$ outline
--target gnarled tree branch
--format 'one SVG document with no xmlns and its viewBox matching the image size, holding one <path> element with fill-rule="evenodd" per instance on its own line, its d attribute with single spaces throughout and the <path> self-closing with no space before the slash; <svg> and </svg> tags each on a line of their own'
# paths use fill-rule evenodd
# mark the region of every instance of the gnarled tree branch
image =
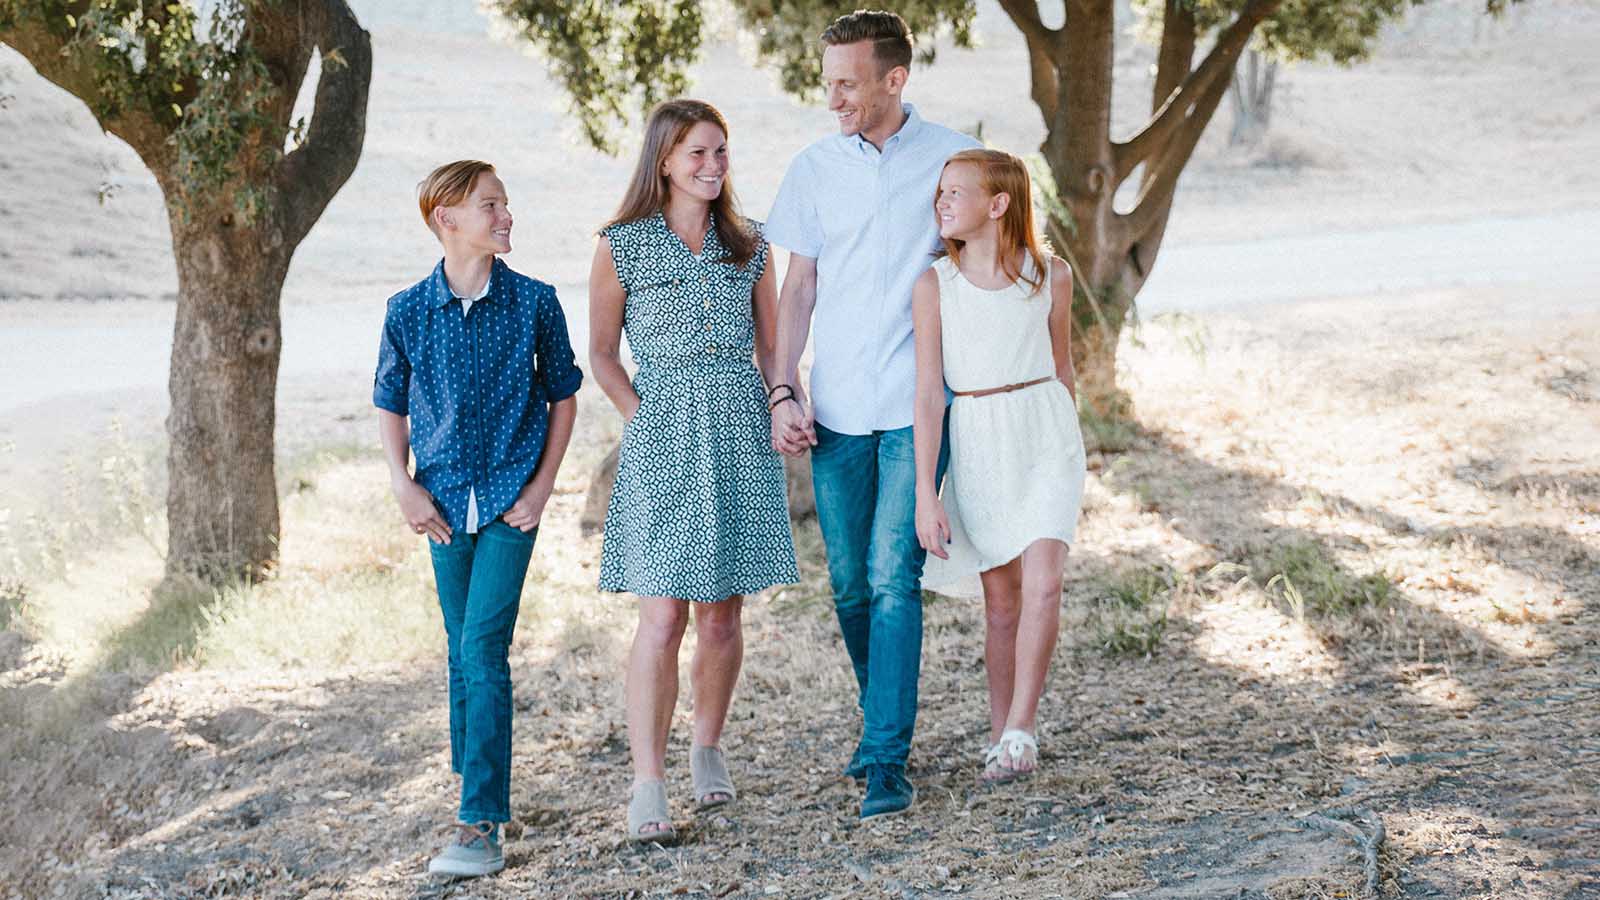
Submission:
<svg viewBox="0 0 1600 900">
<path fill-rule="evenodd" d="M 1127 141 L 1114 145 L 1116 182 L 1121 183 L 1140 163 L 1162 154 L 1176 135 L 1188 128 L 1203 129 L 1210 116 L 1196 118 L 1197 107 L 1215 90 L 1225 90 L 1236 63 L 1256 26 L 1278 6 L 1277 0 L 1259 0 L 1248 5 L 1230 25 L 1220 33 L 1214 46 L 1198 68 L 1182 76 L 1176 88 L 1169 91 L 1147 125 Z M 1168 30 L 1177 24 L 1179 32 L 1170 45 L 1164 32 L 1161 63 L 1171 65 L 1164 74 L 1158 67 L 1158 76 L 1174 77 L 1179 68 L 1188 69 L 1184 44 L 1191 55 L 1194 41 L 1192 14 L 1179 10 L 1176 21 L 1167 23 Z M 1176 3 L 1169 2 L 1168 9 L 1171 13 Z M 1158 83 L 1156 96 L 1161 96 L 1161 87 Z"/>
<path fill-rule="evenodd" d="M 1052 126 L 1059 112 L 1060 94 L 1060 73 L 1046 51 L 1032 37 L 1025 40 L 1029 55 L 1030 86 L 1031 96 L 1039 110 L 1047 128 Z"/>
<path fill-rule="evenodd" d="M 1193 109 L 1162 154 L 1148 170 L 1134 208 L 1122 218 L 1133 240 L 1137 241 L 1162 224 L 1169 213 L 1177 181 L 1226 91 L 1229 81 L 1226 77 L 1213 80 L 1194 101 Z M 1231 56 L 1229 71 L 1243 45 L 1242 40 Z"/>
<path fill-rule="evenodd" d="M 1063 54 L 1058 65 L 1061 97 L 1056 118 L 1051 122 L 1045 145 L 1046 156 L 1073 160 L 1081 168 L 1073 182 L 1058 185 L 1059 191 L 1086 196 L 1108 196 L 1115 186 L 1111 179 L 1110 115 L 1115 49 L 1115 12 L 1110 0 L 1066 0 L 1063 33 L 1070 34 L 1072 52 Z"/>
<path fill-rule="evenodd" d="M 1164 106 L 1178 86 L 1192 71 L 1197 34 L 1196 19 L 1191 5 L 1181 0 L 1166 0 L 1160 45 L 1157 58 L 1157 70 L 1152 92 L 1152 115 Z"/>
<path fill-rule="evenodd" d="M 1037 48 L 1051 61 L 1059 66 L 1065 55 L 1064 29 L 1050 28 L 1044 24 L 1039 14 L 1038 4 L 1032 0 L 1000 0 L 1000 5 L 1011 20 L 1025 36 L 1029 43 L 1030 54 Z"/>
<path fill-rule="evenodd" d="M 302 5 L 307 13 L 305 21 L 310 37 L 322 55 L 313 115 L 304 142 L 281 160 L 275 178 L 275 188 L 298 199 L 282 206 L 286 241 L 293 247 L 306 235 L 336 193 L 354 171 L 362 149 L 372 62 L 371 39 L 356 19 L 344 0 L 307 0 Z"/>
<path fill-rule="evenodd" d="M 94 106 L 101 94 L 97 62 L 93 57 L 97 50 L 54 32 L 41 20 L 32 16 L 20 16 L 11 27 L 0 31 L 0 41 L 18 51 L 40 75 L 90 106 L 102 128 L 126 142 L 152 171 L 163 171 L 171 162 L 173 151 L 168 139 L 171 132 L 149 109 L 136 105 L 123 104 L 105 116 Z"/>
</svg>

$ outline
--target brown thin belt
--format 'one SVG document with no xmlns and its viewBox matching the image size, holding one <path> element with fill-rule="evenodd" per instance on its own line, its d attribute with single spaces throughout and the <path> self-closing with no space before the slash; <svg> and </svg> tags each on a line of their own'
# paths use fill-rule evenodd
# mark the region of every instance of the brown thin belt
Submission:
<svg viewBox="0 0 1600 900">
<path fill-rule="evenodd" d="M 1025 382 L 1011 384 L 994 388 L 972 391 L 954 391 L 955 396 L 968 397 L 980 397 L 1015 391 L 1054 380 L 1054 376 L 1047 376 Z"/>
</svg>

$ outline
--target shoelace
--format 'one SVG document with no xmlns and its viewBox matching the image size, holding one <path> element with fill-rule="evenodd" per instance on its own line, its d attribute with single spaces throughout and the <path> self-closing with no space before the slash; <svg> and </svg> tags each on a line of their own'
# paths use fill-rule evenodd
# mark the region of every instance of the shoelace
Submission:
<svg viewBox="0 0 1600 900">
<path fill-rule="evenodd" d="M 488 823 L 482 823 L 475 825 L 459 822 L 455 822 L 450 825 L 456 829 L 456 839 L 455 843 L 461 846 L 470 846 L 481 841 L 486 848 L 493 848 L 489 839 L 493 832 L 493 825 Z"/>
</svg>

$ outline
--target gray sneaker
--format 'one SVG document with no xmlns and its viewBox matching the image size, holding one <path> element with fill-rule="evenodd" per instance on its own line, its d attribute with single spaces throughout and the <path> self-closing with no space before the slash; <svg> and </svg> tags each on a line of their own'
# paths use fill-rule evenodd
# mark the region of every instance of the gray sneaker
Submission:
<svg viewBox="0 0 1600 900">
<path fill-rule="evenodd" d="M 501 871 L 505 865 L 504 856 L 494 823 L 484 822 L 477 825 L 456 822 L 457 832 L 454 841 L 430 861 L 428 868 L 430 874 L 465 878 L 485 876 Z"/>
</svg>

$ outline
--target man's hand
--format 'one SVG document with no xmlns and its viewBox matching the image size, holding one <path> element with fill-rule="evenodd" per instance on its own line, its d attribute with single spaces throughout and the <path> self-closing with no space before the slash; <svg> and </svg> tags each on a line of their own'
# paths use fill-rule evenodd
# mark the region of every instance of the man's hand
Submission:
<svg viewBox="0 0 1600 900">
<path fill-rule="evenodd" d="M 541 487 L 538 480 L 530 480 L 519 493 L 518 497 L 501 517 L 507 524 L 524 532 L 529 532 L 539 525 L 551 492 L 550 487 Z"/>
<path fill-rule="evenodd" d="M 414 533 L 423 534 L 436 543 L 449 544 L 451 540 L 451 529 L 441 516 L 429 492 L 410 478 L 394 483 L 394 492 L 405 520 Z"/>
<path fill-rule="evenodd" d="M 950 541 L 951 530 L 948 518 L 942 502 L 936 495 L 928 496 L 919 495 L 916 502 L 915 521 L 919 543 L 928 552 L 942 559 L 949 559 L 945 546 Z"/>
<path fill-rule="evenodd" d="M 797 397 L 793 400 L 787 399 L 780 402 L 771 410 L 771 438 L 774 449 L 783 455 L 798 457 L 817 444 L 812 410 Z"/>
</svg>

